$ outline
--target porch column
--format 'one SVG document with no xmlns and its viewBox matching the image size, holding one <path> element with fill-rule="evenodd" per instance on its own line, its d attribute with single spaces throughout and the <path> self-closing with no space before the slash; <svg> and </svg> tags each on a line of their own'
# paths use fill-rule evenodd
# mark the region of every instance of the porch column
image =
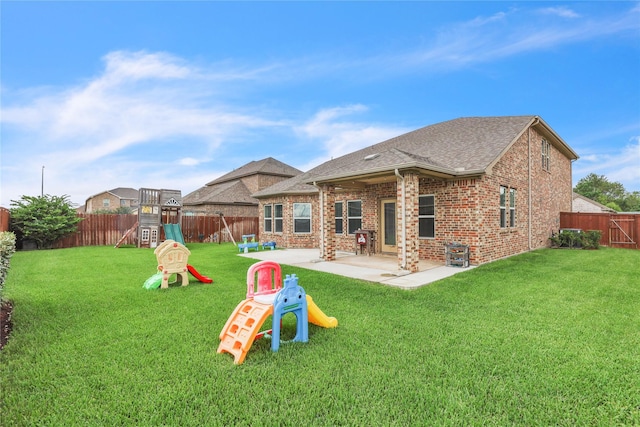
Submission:
<svg viewBox="0 0 640 427">
<path fill-rule="evenodd" d="M 331 185 L 323 185 L 320 190 L 322 207 L 321 205 L 321 240 L 322 253 L 321 255 L 325 261 L 334 261 L 336 258 L 335 235 L 335 186 Z"/>
<path fill-rule="evenodd" d="M 399 204 L 400 227 L 399 228 L 399 251 L 404 250 L 404 254 L 399 253 L 400 256 L 404 255 L 406 264 L 405 269 L 413 273 L 419 271 L 419 223 L 418 219 L 419 195 L 419 178 L 417 174 L 408 172 L 404 174 L 403 182 L 399 182 L 399 186 L 404 185 L 404 190 L 400 189 L 398 197 L 401 201 Z M 404 217 L 404 223 L 401 222 Z M 402 198 L 404 193 L 404 200 Z"/>
</svg>

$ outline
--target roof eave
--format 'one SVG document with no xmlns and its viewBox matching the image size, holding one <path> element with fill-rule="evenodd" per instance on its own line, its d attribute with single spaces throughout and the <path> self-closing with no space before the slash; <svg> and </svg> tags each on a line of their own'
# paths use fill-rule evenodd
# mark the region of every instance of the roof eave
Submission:
<svg viewBox="0 0 640 427">
<path fill-rule="evenodd" d="M 425 175 L 430 175 L 445 179 L 452 179 L 475 176 L 484 174 L 486 170 L 480 169 L 475 170 L 457 169 L 452 169 L 419 162 L 412 162 L 369 169 L 365 171 L 358 171 L 351 173 L 346 173 L 322 176 L 308 179 L 305 183 L 310 184 L 321 184 L 338 183 L 342 181 L 364 179 L 372 178 L 377 176 L 393 174 L 397 171 L 400 173 L 412 170 L 416 170 Z"/>
<path fill-rule="evenodd" d="M 546 136 L 550 137 L 558 143 L 557 148 L 567 157 L 572 160 L 577 160 L 579 157 L 577 153 L 539 116 L 535 116 L 536 121 L 533 122 L 531 126 L 536 127 L 534 126 L 540 125 L 542 129 L 542 133 L 546 134 Z"/>
</svg>

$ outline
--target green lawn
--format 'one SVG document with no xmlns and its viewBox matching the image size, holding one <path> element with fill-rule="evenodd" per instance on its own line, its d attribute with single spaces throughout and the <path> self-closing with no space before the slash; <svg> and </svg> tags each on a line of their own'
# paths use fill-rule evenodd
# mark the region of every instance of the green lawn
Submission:
<svg viewBox="0 0 640 427">
<path fill-rule="evenodd" d="M 239 256 L 232 245 L 190 244 L 190 264 L 215 280 L 210 286 L 192 279 L 188 287 L 152 290 L 143 290 L 142 283 L 155 272 L 156 259 L 151 249 L 95 247 L 15 253 L 4 296 L 14 301 L 14 334 L 0 354 L 0 426 L 115 426 L 346 425 L 350 426 L 475 425 L 640 425 L 640 250 L 541 250 L 485 265 L 410 292 L 338 276 L 283 265 L 283 274 L 297 273 L 299 282 L 322 310 L 340 321 L 336 330 L 309 326 L 309 343 L 286 343 L 274 354 L 267 339 L 256 341 L 243 364 L 236 367 L 230 354 L 216 354 L 221 329 L 237 304 L 246 296 L 246 270 L 254 261 Z M 294 335 L 295 315 L 285 315 L 283 339 Z"/>
</svg>

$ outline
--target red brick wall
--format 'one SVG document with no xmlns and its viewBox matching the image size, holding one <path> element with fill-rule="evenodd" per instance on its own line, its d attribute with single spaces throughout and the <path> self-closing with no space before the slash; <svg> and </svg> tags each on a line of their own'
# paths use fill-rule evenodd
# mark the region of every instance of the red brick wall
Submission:
<svg viewBox="0 0 640 427">
<path fill-rule="evenodd" d="M 541 152 L 541 136 L 534 128 L 524 132 L 486 174 L 480 177 L 446 181 L 416 176 L 410 173 L 405 174 L 407 237 L 407 269 L 416 269 L 418 259 L 445 262 L 445 244 L 455 242 L 470 245 L 470 263 L 481 264 L 547 245 L 551 232 L 559 229 L 560 211 L 570 211 L 572 198 L 571 161 L 555 148 L 551 148 L 549 171 L 542 169 Z M 320 211 L 318 194 L 301 196 L 291 196 L 261 200 L 261 205 L 272 203 L 284 203 L 284 232 L 278 235 L 263 232 L 263 208 L 260 209 L 261 236 L 266 240 L 275 240 L 279 246 L 320 248 Z M 379 241 L 380 227 L 379 212 L 381 199 L 395 198 L 401 200 L 401 180 L 397 181 L 369 186 L 361 191 L 335 191 L 335 202 L 343 202 L 344 233 L 336 235 L 332 243 L 338 251 L 355 251 L 355 236 L 347 234 L 347 200 L 362 200 L 362 228 L 374 230 Z M 418 195 L 435 195 L 436 223 L 435 239 L 418 238 Z M 312 202 L 312 235 L 293 235 L 292 230 L 292 202 Z M 500 228 L 500 186 L 516 189 L 516 222 L 514 227 Z M 401 203 L 397 203 L 398 243 L 402 235 L 402 220 Z M 402 260 L 402 247 L 398 245 L 398 258 Z M 529 203 L 533 217 L 529 225 Z M 509 213 L 509 201 L 507 196 L 507 224 Z"/>
</svg>

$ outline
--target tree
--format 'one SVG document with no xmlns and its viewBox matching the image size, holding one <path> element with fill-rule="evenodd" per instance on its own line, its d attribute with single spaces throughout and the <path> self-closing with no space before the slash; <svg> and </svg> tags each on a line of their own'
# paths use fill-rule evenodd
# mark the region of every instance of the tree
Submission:
<svg viewBox="0 0 640 427">
<path fill-rule="evenodd" d="M 121 206 L 117 208 L 112 210 L 110 209 L 100 209 L 90 212 L 93 214 L 131 214 L 133 211 L 131 207 L 123 206 Z"/>
<path fill-rule="evenodd" d="M 591 173 L 579 181 L 574 189 L 575 192 L 604 205 L 610 202 L 615 202 L 619 207 L 627 194 L 622 184 L 615 182 L 611 182 L 603 175 L 598 175 Z"/>
<path fill-rule="evenodd" d="M 32 240 L 36 242 L 38 249 L 50 247 L 57 240 L 77 230 L 77 225 L 82 219 L 77 216 L 66 195 L 62 196 L 42 195 L 44 196 L 22 196 L 19 201 L 11 200 L 11 228 L 24 239 Z"/>
</svg>

